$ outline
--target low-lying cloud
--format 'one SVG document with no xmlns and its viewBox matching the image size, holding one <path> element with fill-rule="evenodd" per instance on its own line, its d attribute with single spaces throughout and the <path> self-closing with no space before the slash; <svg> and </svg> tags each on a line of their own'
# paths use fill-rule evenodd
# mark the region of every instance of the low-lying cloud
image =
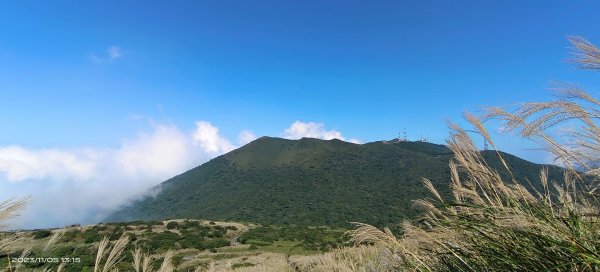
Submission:
<svg viewBox="0 0 600 272">
<path fill-rule="evenodd" d="M 222 154 L 226 153 L 257 138 L 252 131 L 246 130 L 239 132 L 237 145 L 221 135 L 217 127 L 206 121 L 196 121 L 194 131 L 186 132 L 171 124 L 152 123 L 149 131 L 141 132 L 132 139 L 124 140 L 118 147 L 112 148 L 86 147 L 66 149 L 58 148 L 27 148 L 17 145 L 0 147 L 0 200 L 18 197 L 32 196 L 32 201 L 22 215 L 14 220 L 11 228 L 38 228 L 62 226 L 77 223 L 85 224 L 97 222 L 122 205 L 135 198 L 144 195 L 152 187 L 163 181 Z M 283 134 L 285 138 L 295 139 L 306 137 L 346 140 L 339 131 L 325 129 L 323 123 L 295 121 Z"/>
<path fill-rule="evenodd" d="M 238 136 L 238 142 L 240 146 L 244 145 L 258 138 L 257 137 L 252 131 L 247 130 L 243 130 Z"/>
<path fill-rule="evenodd" d="M 199 145 L 201 149 L 208 153 L 216 154 L 220 154 L 228 152 L 234 149 L 234 145 L 229 142 L 226 138 L 220 136 L 218 128 L 214 126 L 208 122 L 204 121 L 200 121 L 196 123 L 197 128 L 193 135 L 193 141 L 195 145 Z"/>
<path fill-rule="evenodd" d="M 333 130 L 326 130 L 323 123 L 307 122 L 303 122 L 298 120 L 293 123 L 289 127 L 284 130 L 283 137 L 289 139 L 300 139 L 304 137 L 311 138 L 316 138 L 326 140 L 337 139 L 354 143 L 360 143 L 359 140 L 354 138 L 346 140 L 339 131 Z"/>
</svg>

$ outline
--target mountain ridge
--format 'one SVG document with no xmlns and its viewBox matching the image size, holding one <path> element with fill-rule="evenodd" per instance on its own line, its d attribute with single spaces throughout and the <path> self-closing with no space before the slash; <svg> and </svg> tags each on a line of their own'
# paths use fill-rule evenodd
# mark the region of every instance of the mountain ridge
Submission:
<svg viewBox="0 0 600 272">
<path fill-rule="evenodd" d="M 430 179 L 443 196 L 450 197 L 448 185 L 450 178 L 448 163 L 453 154 L 447 146 L 423 142 L 397 141 L 379 141 L 362 144 L 357 144 L 336 140 L 324 140 L 309 138 L 294 140 L 270 137 L 261 137 L 246 145 L 191 169 L 160 184 L 158 195 L 138 200 L 114 213 L 105 220 L 107 222 L 180 218 L 249 221 L 268 224 L 327 225 L 344 225 L 356 221 L 380 225 L 387 225 L 415 217 L 419 212 L 412 207 L 412 200 L 431 196 L 421 183 L 423 177 Z M 522 177 L 537 183 L 539 171 L 544 165 L 535 164 L 506 153 L 502 153 L 513 169 L 515 176 Z M 494 165 L 501 166 L 494 151 L 482 151 L 484 157 Z M 557 167 L 549 166 L 551 177 L 560 174 Z"/>
</svg>

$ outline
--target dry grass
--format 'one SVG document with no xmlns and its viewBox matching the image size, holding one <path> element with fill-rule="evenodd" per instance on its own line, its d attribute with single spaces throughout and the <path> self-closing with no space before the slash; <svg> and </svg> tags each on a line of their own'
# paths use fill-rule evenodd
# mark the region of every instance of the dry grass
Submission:
<svg viewBox="0 0 600 272">
<path fill-rule="evenodd" d="M 195 271 L 227 272 L 233 271 L 238 272 L 242 271 L 245 272 L 257 272 L 261 271 L 268 272 L 290 272 L 294 271 L 288 265 L 286 255 L 278 253 L 263 253 L 258 255 L 216 260 L 210 262 L 206 268 L 199 268 Z M 236 264 L 240 264 L 241 263 L 247 263 L 253 266 L 245 267 L 234 268 Z"/>
<path fill-rule="evenodd" d="M 55 244 L 63 235 L 64 237 L 65 230 L 63 229 L 59 229 L 61 230 L 57 230 L 53 231 L 53 234 L 44 247 L 44 251 L 48 250 L 51 246 Z"/>
<path fill-rule="evenodd" d="M 149 272 L 152 265 L 153 260 L 152 259 L 147 253 L 142 253 L 142 251 L 140 248 L 136 248 L 132 253 L 133 258 L 133 262 L 132 264 L 136 272 Z"/>
<path fill-rule="evenodd" d="M 469 114 L 464 118 L 497 150 L 481 120 L 495 119 L 502 120 L 507 131 L 516 131 L 522 136 L 536 141 L 555 156 L 558 162 L 567 167 L 561 181 L 549 181 L 547 171 L 543 170 L 540 174 L 543 190 L 539 191 L 526 189 L 527 181 L 512 178 L 505 180 L 487 164 L 465 131 L 455 124 L 450 125 L 451 135 L 447 143 L 456 156 L 450 163 L 452 200 L 444 201 L 426 179 L 423 184 L 432 192 L 434 199 L 417 200 L 414 204 L 427 211 L 423 218 L 417 223 L 404 222 L 404 234 L 398 239 L 388 230 L 381 230 L 365 224 L 358 224 L 356 229 L 349 233 L 356 244 L 370 243 L 384 249 L 379 259 L 379 270 L 445 271 L 600 271 L 600 205 L 598 199 L 598 182 L 600 178 L 600 129 L 597 124 L 600 116 L 600 102 L 573 85 L 563 85 L 558 90 L 558 99 L 550 102 L 526 103 L 511 111 L 500 108 L 488 108 L 488 114 L 481 119 Z M 581 38 L 570 38 L 577 51 L 576 59 L 581 68 L 598 70 L 600 66 L 600 50 Z M 550 130 L 566 123 L 571 128 L 558 139 Z M 498 152 L 503 168 L 510 173 L 510 167 Z"/>
<path fill-rule="evenodd" d="M 28 204 L 32 200 L 29 198 L 25 198 L 23 199 L 11 199 L 4 201 L 0 201 L 0 229 L 6 228 L 8 226 L 7 223 L 9 220 L 19 215 L 19 212 L 23 210 Z"/>
<path fill-rule="evenodd" d="M 23 210 L 27 206 L 30 201 L 30 198 L 26 198 L 22 199 L 11 199 L 4 201 L 0 202 L 0 230 L 8 226 L 7 222 L 11 219 L 19 215 L 19 212 Z M 21 239 L 16 235 L 12 235 L 8 235 L 0 239 L 0 252 L 7 250 Z M 8 263 L 8 267 L 3 271 L 18 271 L 20 267 L 19 263 L 14 266 L 11 264 L 9 259 L 7 258 Z M 27 255 L 29 251 L 24 249 L 22 258 Z"/>
<path fill-rule="evenodd" d="M 353 271 L 379 271 L 376 266 L 377 260 L 380 249 L 372 246 L 360 246 L 337 249 L 326 253 L 308 256 L 300 256 L 298 255 L 288 256 L 278 253 L 265 253 L 254 256 L 249 256 L 237 258 L 220 260 L 211 262 L 206 269 L 199 268 L 195 271 L 228 272 L 283 272 L 290 271 L 338 272 Z M 236 264 L 245 263 L 253 265 L 251 266 L 234 268 Z"/>
<path fill-rule="evenodd" d="M 122 258 L 122 254 L 125 248 L 129 241 L 127 237 L 124 236 L 118 239 L 111 248 L 109 238 L 105 237 L 99 242 L 94 269 L 94 272 L 106 272 L 111 271 L 116 264 L 120 262 Z M 106 256 L 106 259 L 103 258 Z"/>
<path fill-rule="evenodd" d="M 124 236 L 119 239 L 111 246 L 109 241 L 106 237 L 99 243 L 98 248 L 95 267 L 94 271 L 103 271 L 101 272 L 115 271 L 115 265 L 119 263 L 122 259 L 124 250 L 130 240 L 125 236 Z M 137 248 L 132 252 L 133 256 L 132 268 L 137 272 L 153 272 L 152 268 L 153 257 L 146 253 L 142 253 L 141 249 Z M 163 261 L 160 267 L 156 272 L 170 272 L 174 271 L 174 267 L 172 263 L 173 251 L 167 251 L 163 256 Z M 108 254 L 107 259 L 103 258 Z"/>
<path fill-rule="evenodd" d="M 377 260 L 381 253 L 381 249 L 373 246 L 360 246 L 356 247 L 352 247 L 336 249 L 329 252 L 318 255 L 308 256 L 293 256 L 289 257 L 288 262 L 289 266 L 295 271 L 334 272 L 357 271 L 381 271 Z"/>
<path fill-rule="evenodd" d="M 568 38 L 576 50 L 574 54 L 575 58 L 571 61 L 578 64 L 580 68 L 585 69 L 600 70 L 600 52 L 597 47 L 583 38 L 574 36 Z"/>
</svg>

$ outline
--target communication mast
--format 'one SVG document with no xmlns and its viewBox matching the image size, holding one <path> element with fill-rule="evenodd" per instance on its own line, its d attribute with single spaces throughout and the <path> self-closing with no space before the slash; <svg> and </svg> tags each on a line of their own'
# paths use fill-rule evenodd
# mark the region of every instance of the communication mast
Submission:
<svg viewBox="0 0 600 272">
<path fill-rule="evenodd" d="M 400 137 L 399 138 L 400 141 L 408 141 L 406 129 L 404 127 L 403 129 L 402 136 Z"/>
<path fill-rule="evenodd" d="M 485 138 L 480 132 L 472 130 L 465 130 L 465 131 L 474 133 L 478 134 L 482 136 L 484 142 L 483 145 L 483 150 L 488 150 L 489 148 L 487 140 Z"/>
</svg>

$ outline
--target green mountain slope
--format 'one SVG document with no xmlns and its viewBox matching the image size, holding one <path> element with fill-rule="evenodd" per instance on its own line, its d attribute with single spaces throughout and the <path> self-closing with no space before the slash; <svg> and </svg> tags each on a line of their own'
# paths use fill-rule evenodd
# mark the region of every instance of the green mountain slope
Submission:
<svg viewBox="0 0 600 272">
<path fill-rule="evenodd" d="M 154 197 L 147 197 L 121 209 L 106 219 L 106 222 L 140 220 L 158 220 L 172 218 L 199 218 L 215 220 L 232 220 L 274 224 L 325 225 L 345 225 L 354 221 L 371 223 L 379 226 L 399 222 L 403 219 L 413 217 L 419 213 L 412 206 L 412 200 L 430 196 L 421 183 L 421 177 L 430 178 L 443 195 L 448 196 L 448 183 L 450 176 L 448 163 L 453 153 L 445 146 L 420 142 L 374 142 L 361 145 L 335 140 L 322 140 L 305 138 L 297 140 L 263 137 L 242 147 L 168 180 L 159 185 L 160 192 Z M 504 154 L 513 169 L 515 176 L 527 178 L 536 184 L 541 165 L 531 163 L 508 154 Z M 499 165 L 494 152 L 485 152 L 484 156 L 489 157 L 492 164 Z M 551 175 L 561 175 L 558 167 L 551 167 Z"/>
</svg>

